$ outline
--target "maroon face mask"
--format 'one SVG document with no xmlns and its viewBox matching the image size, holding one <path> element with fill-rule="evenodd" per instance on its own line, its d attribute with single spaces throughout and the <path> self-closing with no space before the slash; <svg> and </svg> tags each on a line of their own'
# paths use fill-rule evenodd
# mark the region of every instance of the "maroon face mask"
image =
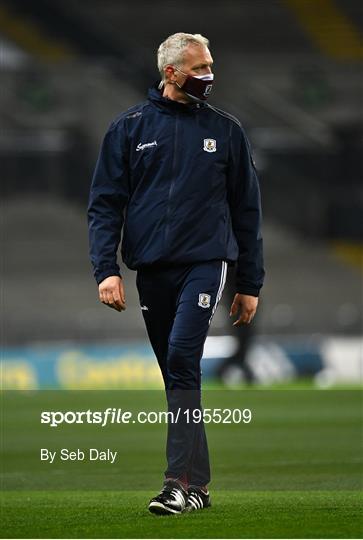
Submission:
<svg viewBox="0 0 363 540">
<path fill-rule="evenodd" d="M 181 86 L 176 83 L 183 92 L 185 92 L 187 96 L 196 101 L 203 101 L 207 100 L 211 92 L 213 84 L 214 76 L 212 73 L 198 76 L 193 76 L 186 74 L 177 68 L 176 69 L 186 76 L 186 80 Z"/>
</svg>

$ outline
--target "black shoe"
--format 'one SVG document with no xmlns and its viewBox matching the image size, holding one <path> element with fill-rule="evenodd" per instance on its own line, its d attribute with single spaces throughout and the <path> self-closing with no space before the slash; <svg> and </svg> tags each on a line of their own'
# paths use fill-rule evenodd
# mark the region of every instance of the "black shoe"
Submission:
<svg viewBox="0 0 363 540">
<path fill-rule="evenodd" d="M 190 487 L 188 490 L 188 498 L 185 510 L 186 512 L 190 512 L 196 510 L 203 509 L 211 506 L 211 501 L 209 493 L 204 491 L 200 488 L 196 487 Z"/>
<path fill-rule="evenodd" d="M 166 480 L 160 493 L 150 501 L 148 508 L 150 512 L 157 514 L 177 514 L 181 513 L 185 510 L 188 497 L 188 493 L 183 488 L 180 483 L 172 480 Z"/>
</svg>

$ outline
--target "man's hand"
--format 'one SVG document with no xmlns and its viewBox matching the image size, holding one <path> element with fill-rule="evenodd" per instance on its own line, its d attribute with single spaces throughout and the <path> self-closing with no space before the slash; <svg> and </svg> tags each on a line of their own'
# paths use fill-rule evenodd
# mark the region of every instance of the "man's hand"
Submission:
<svg viewBox="0 0 363 540">
<path fill-rule="evenodd" d="M 122 279 L 118 276 L 110 276 L 105 279 L 99 284 L 99 298 L 101 302 L 110 307 L 120 312 L 126 309 L 126 303 L 124 289 Z"/>
<path fill-rule="evenodd" d="M 240 326 L 243 324 L 249 324 L 252 320 L 256 312 L 257 307 L 258 303 L 258 298 L 250 295 L 241 294 L 237 293 L 234 298 L 233 302 L 231 306 L 230 315 L 231 316 L 239 315 L 238 320 L 233 323 L 233 326 Z"/>
</svg>

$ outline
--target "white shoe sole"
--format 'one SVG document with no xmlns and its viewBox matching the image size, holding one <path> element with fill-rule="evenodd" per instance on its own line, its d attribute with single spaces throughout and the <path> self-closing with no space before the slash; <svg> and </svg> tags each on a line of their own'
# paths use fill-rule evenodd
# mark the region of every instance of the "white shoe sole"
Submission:
<svg viewBox="0 0 363 540">
<path fill-rule="evenodd" d="M 159 502 L 155 501 L 150 503 L 148 508 L 150 512 L 156 514 L 160 515 L 175 514 L 180 514 L 183 512 L 181 511 L 172 509 Z"/>
</svg>

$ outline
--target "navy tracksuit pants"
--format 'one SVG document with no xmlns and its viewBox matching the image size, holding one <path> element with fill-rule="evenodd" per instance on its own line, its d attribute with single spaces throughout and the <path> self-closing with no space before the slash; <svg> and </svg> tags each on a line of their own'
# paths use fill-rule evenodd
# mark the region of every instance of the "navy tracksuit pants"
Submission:
<svg viewBox="0 0 363 540">
<path fill-rule="evenodd" d="M 191 422 L 193 410 L 201 410 L 201 374 L 200 363 L 210 323 L 222 295 L 227 273 L 227 263 L 222 261 L 207 262 L 176 266 L 156 266 L 144 267 L 138 270 L 136 282 L 139 293 L 141 307 L 150 341 L 158 361 L 163 376 L 168 404 L 168 411 L 173 411 L 175 418 L 179 409 L 178 423 L 169 422 L 166 451 L 168 466 L 164 476 L 184 480 L 192 486 L 206 486 L 210 480 L 209 454 L 203 421 Z M 189 415 L 184 411 L 190 410 Z"/>
</svg>

